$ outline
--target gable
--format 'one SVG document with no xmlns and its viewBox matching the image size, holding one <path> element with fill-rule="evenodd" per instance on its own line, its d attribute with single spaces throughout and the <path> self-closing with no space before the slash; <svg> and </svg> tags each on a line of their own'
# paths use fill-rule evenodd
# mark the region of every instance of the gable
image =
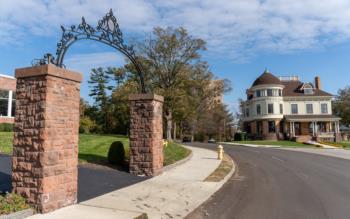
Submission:
<svg viewBox="0 0 350 219">
<path fill-rule="evenodd" d="M 283 90 L 283 96 L 327 96 L 332 97 L 333 95 L 329 93 L 319 89 L 314 89 L 314 90 L 313 94 L 305 94 L 304 91 L 305 86 L 309 86 L 310 83 L 304 83 L 300 81 L 284 81 L 283 84 L 285 87 Z"/>
</svg>

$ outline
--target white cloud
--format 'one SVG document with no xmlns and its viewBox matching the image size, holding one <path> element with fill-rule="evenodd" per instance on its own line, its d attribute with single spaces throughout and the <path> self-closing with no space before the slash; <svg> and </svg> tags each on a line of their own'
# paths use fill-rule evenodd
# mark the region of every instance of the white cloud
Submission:
<svg viewBox="0 0 350 219">
<path fill-rule="evenodd" d="M 94 24 L 112 7 L 124 32 L 140 34 L 151 31 L 154 26 L 185 26 L 191 34 L 204 39 L 208 42 L 208 51 L 220 56 L 229 56 L 233 59 L 243 59 L 248 58 L 261 51 L 284 53 L 317 48 L 330 44 L 342 42 L 350 38 L 350 0 L 283 0 L 190 0 L 154 0 L 150 1 L 142 0 L 58 0 L 54 1 L 42 0 L 0 0 L 0 34 L 1 40 L 0 45 L 23 37 L 27 34 L 36 35 L 49 35 L 56 34 L 60 24 L 68 25 L 79 23 L 80 18 L 83 14 L 90 24 Z"/>
<path fill-rule="evenodd" d="M 124 56 L 116 52 L 97 52 L 99 53 L 78 54 L 74 54 L 66 58 L 65 63 L 66 67 L 73 70 L 80 72 L 84 74 L 84 78 L 87 79 L 92 68 L 103 67 L 111 67 L 109 66 L 116 67 L 121 66 L 125 64 L 125 61 Z"/>
</svg>

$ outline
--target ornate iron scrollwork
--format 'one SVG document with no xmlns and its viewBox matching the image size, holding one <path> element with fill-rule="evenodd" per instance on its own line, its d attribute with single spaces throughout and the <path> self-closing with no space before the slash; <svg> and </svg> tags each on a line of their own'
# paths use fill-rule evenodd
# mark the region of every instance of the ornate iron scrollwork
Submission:
<svg viewBox="0 0 350 219">
<path fill-rule="evenodd" d="M 43 59 L 39 59 L 33 60 L 32 65 L 42 65 L 50 63 L 60 67 L 65 67 L 63 63 L 64 58 L 66 53 L 71 45 L 77 41 L 84 39 L 88 39 L 98 41 L 110 46 L 116 49 L 125 55 L 134 65 L 138 75 L 142 93 L 146 93 L 146 90 L 144 82 L 144 76 L 141 67 L 137 61 L 135 53 L 133 46 L 128 46 L 124 41 L 122 32 L 119 27 L 117 20 L 113 13 L 112 8 L 98 23 L 97 27 L 95 28 L 86 23 L 85 17 L 82 17 L 82 22 L 77 26 L 73 25 L 68 29 L 67 29 L 61 25 L 62 32 L 62 36 L 60 41 L 57 45 L 57 50 L 56 52 L 57 58 L 55 58 L 50 54 L 46 54 Z"/>
</svg>

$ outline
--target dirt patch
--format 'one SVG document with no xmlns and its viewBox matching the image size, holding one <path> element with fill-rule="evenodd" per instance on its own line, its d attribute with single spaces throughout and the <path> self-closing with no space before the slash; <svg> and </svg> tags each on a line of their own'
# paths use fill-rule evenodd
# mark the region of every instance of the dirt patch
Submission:
<svg viewBox="0 0 350 219">
<path fill-rule="evenodd" d="M 139 216 L 133 219 L 148 219 L 148 217 L 146 213 L 144 213 Z"/>
<path fill-rule="evenodd" d="M 233 167 L 233 161 L 230 156 L 229 156 L 226 154 L 225 153 L 223 159 L 221 162 L 218 168 L 210 175 L 203 181 L 208 182 L 218 182 L 222 180 L 229 174 Z"/>
</svg>

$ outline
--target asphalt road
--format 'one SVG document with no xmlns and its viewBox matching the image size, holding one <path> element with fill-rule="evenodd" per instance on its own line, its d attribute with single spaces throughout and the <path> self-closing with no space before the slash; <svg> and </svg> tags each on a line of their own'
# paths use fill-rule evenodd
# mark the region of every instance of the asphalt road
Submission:
<svg viewBox="0 0 350 219">
<path fill-rule="evenodd" d="M 307 153 L 267 148 L 252 148 L 240 146 L 236 146 L 224 145 L 224 149 L 234 160 L 237 166 L 237 170 L 234 176 L 209 200 L 186 218 L 190 219 L 205 218 L 222 219 L 299 219 L 303 218 L 312 219 L 322 219 L 326 218 L 337 219 L 350 219 L 350 160 Z M 192 146 L 214 149 L 216 145 L 208 144 L 195 144 Z"/>
<path fill-rule="evenodd" d="M 120 189 L 142 181 L 148 179 L 148 177 L 140 177 L 121 171 L 105 167 L 98 166 L 94 165 L 79 165 L 78 174 L 78 201 L 80 202 Z M 11 191 L 11 158 L 7 155 L 0 154 L 0 192 Z"/>
</svg>

